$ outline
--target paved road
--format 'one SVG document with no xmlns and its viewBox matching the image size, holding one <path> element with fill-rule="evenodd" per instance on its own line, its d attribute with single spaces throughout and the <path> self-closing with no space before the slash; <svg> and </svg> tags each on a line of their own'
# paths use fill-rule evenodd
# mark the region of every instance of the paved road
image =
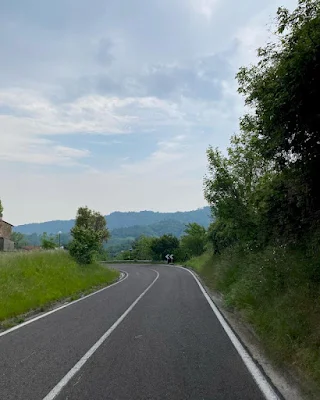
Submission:
<svg viewBox="0 0 320 400">
<path fill-rule="evenodd" d="M 119 269 L 127 271 L 128 276 L 124 281 L 101 292 L 0 337 L 0 400 L 41 400 L 45 399 L 70 400 L 161 400 L 165 399 L 176 400 L 188 399 L 193 400 L 261 400 L 265 398 L 215 315 L 192 275 L 186 270 L 161 266 L 122 265 Z M 84 356 L 91 348 L 91 353 Z"/>
</svg>

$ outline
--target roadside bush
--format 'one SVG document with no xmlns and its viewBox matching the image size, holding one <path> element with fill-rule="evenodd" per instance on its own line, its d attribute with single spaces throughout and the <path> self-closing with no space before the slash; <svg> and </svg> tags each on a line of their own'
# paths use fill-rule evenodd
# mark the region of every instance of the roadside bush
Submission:
<svg viewBox="0 0 320 400">
<path fill-rule="evenodd" d="M 53 237 L 52 236 L 48 236 L 47 233 L 44 233 L 41 238 L 41 247 L 46 250 L 56 249 L 57 245 Z"/>
<path fill-rule="evenodd" d="M 320 385 L 320 355 L 318 350 L 320 345 L 320 304 L 318 300 L 320 296 L 320 290 L 318 284 L 310 281 L 310 271 L 319 271 L 320 265 L 320 249 L 307 253 L 301 249 L 282 246 L 270 246 L 260 251 L 246 250 L 238 246 L 226 250 L 219 255 L 214 254 L 210 251 L 197 258 L 188 261 L 187 265 L 195 270 L 203 279 L 207 285 L 223 294 L 227 306 L 238 310 L 253 327 L 263 342 L 270 355 L 278 362 L 297 366 Z"/>
<path fill-rule="evenodd" d="M 107 240 L 110 235 L 106 225 L 105 217 L 99 213 L 89 209 L 88 207 L 80 207 L 77 212 L 75 224 L 71 231 L 73 239 L 68 247 L 71 256 L 80 264 L 91 264 L 103 250 L 103 242 Z"/>
<path fill-rule="evenodd" d="M 79 227 L 75 227 L 72 232 L 73 236 L 73 239 L 69 245 L 69 251 L 71 256 L 80 264 L 91 264 L 96 258 L 98 254 L 101 249 L 101 239 L 99 233 L 94 231 L 91 229 L 86 229 Z"/>
</svg>

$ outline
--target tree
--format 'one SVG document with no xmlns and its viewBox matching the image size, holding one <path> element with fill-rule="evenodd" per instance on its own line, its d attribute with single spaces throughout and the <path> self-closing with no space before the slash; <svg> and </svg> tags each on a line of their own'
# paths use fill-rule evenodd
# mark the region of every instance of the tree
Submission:
<svg viewBox="0 0 320 400">
<path fill-rule="evenodd" d="M 205 195 L 217 220 L 209 227 L 208 236 L 217 253 L 228 247 L 240 242 L 249 248 L 266 245 L 270 242 L 301 243 L 301 238 L 319 226 L 320 220 L 320 193 L 318 189 L 317 175 L 320 168 L 320 116 L 318 108 L 318 100 L 320 93 L 320 0 L 300 0 L 297 9 L 291 13 L 282 7 L 278 9 L 277 40 L 258 50 L 259 61 L 257 65 L 249 68 L 241 68 L 238 74 L 239 90 L 245 97 L 246 104 L 253 109 L 241 119 L 240 128 L 242 133 L 233 137 L 226 156 L 215 149 L 209 148 L 207 152 L 209 168 L 209 173 L 205 180 Z"/>
<path fill-rule="evenodd" d="M 186 227 L 184 237 L 183 235 L 180 242 L 181 252 L 180 250 L 181 256 L 185 255 L 185 258 L 191 258 L 189 257 L 199 256 L 205 251 L 205 247 L 207 239 L 206 235 L 206 231 L 204 227 L 196 223 L 189 223 Z"/>
<path fill-rule="evenodd" d="M 137 239 L 137 240 L 133 242 L 132 247 L 133 251 L 132 252 L 132 256 L 134 259 L 141 260 L 148 260 L 152 259 L 152 251 L 151 246 L 153 242 L 153 238 L 142 235 L 142 236 Z"/>
<path fill-rule="evenodd" d="M 49 237 L 45 231 L 41 237 L 41 247 L 46 250 L 55 249 L 57 246 L 57 244 L 54 238 L 55 237 L 50 236 Z"/>
<path fill-rule="evenodd" d="M 77 214 L 75 224 L 71 231 L 73 239 L 68 247 L 71 255 L 81 264 L 88 264 L 92 263 L 102 249 L 103 242 L 107 240 L 110 235 L 106 225 L 106 219 L 99 213 L 91 210 L 87 207 L 79 207 Z"/>
<path fill-rule="evenodd" d="M 26 236 L 19 232 L 12 232 L 11 236 L 11 240 L 15 243 L 15 248 L 17 249 L 21 249 L 22 247 L 27 245 L 27 241 Z"/>
<path fill-rule="evenodd" d="M 178 238 L 172 235 L 164 235 L 159 238 L 154 238 L 152 241 L 151 245 L 151 249 L 153 254 L 153 258 L 157 260 L 163 260 L 166 254 L 170 254 L 175 252 L 179 247 L 179 242 Z"/>
<path fill-rule="evenodd" d="M 2 216 L 3 212 L 3 208 L 2 203 L 0 198 L 0 216 Z"/>
<path fill-rule="evenodd" d="M 320 196 L 318 188 L 318 172 L 320 168 L 320 117 L 318 103 L 320 92 L 320 0 L 299 0 L 297 9 L 290 13 L 286 8 L 279 8 L 278 13 L 276 34 L 279 40 L 258 50 L 259 62 L 256 66 L 241 69 L 238 75 L 239 91 L 245 96 L 246 104 L 252 107 L 252 112 L 244 117 L 241 122 L 241 127 L 244 132 L 255 132 L 257 139 L 257 150 L 266 160 L 271 160 L 279 173 L 266 202 L 272 204 L 273 208 L 272 220 L 276 221 L 276 215 L 280 215 L 281 225 L 278 230 L 284 233 L 303 232 L 314 226 L 318 225 L 320 217 Z M 276 206 L 272 200 L 272 193 L 275 189 L 278 199 Z"/>
<path fill-rule="evenodd" d="M 209 148 L 207 152 L 209 173 L 205 178 L 204 182 L 205 186 L 204 191 L 206 199 L 211 206 L 212 212 L 216 219 L 215 223 L 210 227 L 209 236 L 218 253 L 228 244 L 228 246 L 240 240 L 247 241 L 256 241 L 259 235 L 258 218 L 258 211 L 255 198 L 257 188 L 267 174 L 273 174 L 273 163 L 264 159 L 258 152 L 256 147 L 257 137 L 255 133 L 250 133 L 244 132 L 231 138 L 231 143 L 227 150 L 227 156 L 224 156 L 216 149 Z"/>
<path fill-rule="evenodd" d="M 106 226 L 106 221 L 105 217 L 98 212 L 91 210 L 87 207 L 80 207 L 78 210 L 75 223 L 75 228 L 87 229 L 99 233 L 101 240 L 104 241 L 108 239 L 110 235 L 108 230 Z M 74 230 L 72 228 L 71 232 Z"/>
</svg>

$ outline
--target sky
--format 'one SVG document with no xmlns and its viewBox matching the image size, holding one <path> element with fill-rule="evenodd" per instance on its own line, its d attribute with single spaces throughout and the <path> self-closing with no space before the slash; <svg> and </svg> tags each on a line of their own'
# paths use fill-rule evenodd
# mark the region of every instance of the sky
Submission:
<svg viewBox="0 0 320 400">
<path fill-rule="evenodd" d="M 203 195 L 203 178 L 206 173 L 206 149 L 211 145 L 225 151 L 231 136 L 238 132 L 238 121 L 244 110 L 244 101 L 237 93 L 236 73 L 240 66 L 247 66 L 256 61 L 256 49 L 271 38 L 270 28 L 278 6 L 296 7 L 296 0 L 215 0 L 12 0 L 0 0 L 0 195 L 4 208 L 4 219 L 14 224 L 74 218 L 78 207 L 86 205 L 104 214 L 114 211 L 181 211 L 195 209 L 206 205 Z"/>
</svg>

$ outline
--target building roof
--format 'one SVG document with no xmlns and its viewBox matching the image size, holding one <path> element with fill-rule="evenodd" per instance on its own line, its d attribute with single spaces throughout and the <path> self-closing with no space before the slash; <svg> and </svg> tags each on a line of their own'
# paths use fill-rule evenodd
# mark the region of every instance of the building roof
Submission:
<svg viewBox="0 0 320 400">
<path fill-rule="evenodd" d="M 7 222 L 2 219 L 1 221 L 0 219 L 0 222 L 3 222 L 13 227 L 14 225 L 11 224 Z"/>
</svg>

